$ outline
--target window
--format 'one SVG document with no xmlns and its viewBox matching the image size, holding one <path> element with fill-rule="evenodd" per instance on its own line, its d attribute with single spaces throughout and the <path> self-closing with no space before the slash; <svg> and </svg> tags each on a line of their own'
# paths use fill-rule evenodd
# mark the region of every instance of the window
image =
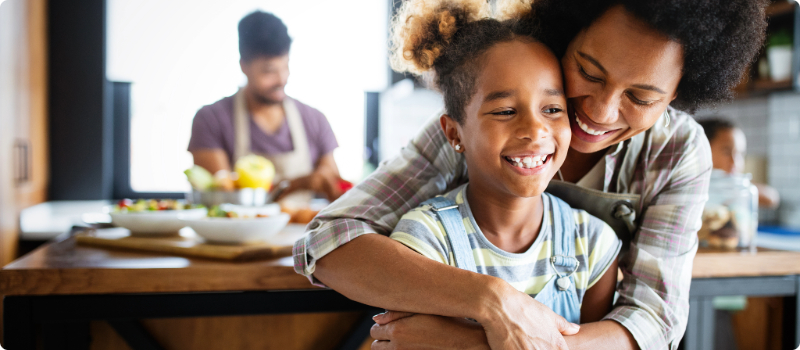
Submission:
<svg viewBox="0 0 800 350">
<path fill-rule="evenodd" d="M 205 0 L 109 0 L 107 23 L 107 78 L 112 81 L 131 81 L 130 179 L 133 190 L 139 192 L 183 192 L 190 188 L 182 172 L 193 164 L 191 154 L 186 151 L 191 131 L 192 119 L 199 108 L 234 93 L 247 82 L 239 67 L 237 23 L 242 17 L 257 9 L 273 13 L 284 21 L 293 40 L 290 56 L 290 77 L 286 90 L 287 94 L 322 111 L 331 124 L 340 146 L 334 154 L 343 177 L 349 180 L 360 180 L 364 162 L 364 92 L 382 90 L 388 85 L 387 45 L 388 1 L 354 0 L 345 2 L 322 0 L 283 1 L 279 0 L 245 0 L 227 1 Z"/>
</svg>

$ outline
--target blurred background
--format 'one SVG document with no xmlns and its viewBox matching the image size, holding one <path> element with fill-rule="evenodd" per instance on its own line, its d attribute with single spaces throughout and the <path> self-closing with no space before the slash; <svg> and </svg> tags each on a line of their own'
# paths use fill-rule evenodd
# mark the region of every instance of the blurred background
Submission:
<svg viewBox="0 0 800 350">
<path fill-rule="evenodd" d="M 320 110 L 328 119 L 340 146 L 333 152 L 343 179 L 357 183 L 383 160 L 394 156 L 442 105 L 440 96 L 407 76 L 392 72 L 388 65 L 388 21 L 397 4 L 392 1 L 355 0 L 344 6 L 327 1 L 207 1 L 95 0 L 64 4 L 39 0 L 7 0 L 2 3 L 0 41 L 2 152 L 2 226 L 8 233 L 4 261 L 16 256 L 21 210 L 43 202 L 71 200 L 103 200 L 152 197 L 179 198 L 191 188 L 182 171 L 192 166 L 192 155 L 186 151 L 194 115 L 203 106 L 230 95 L 247 82 L 239 67 L 237 23 L 244 15 L 259 9 L 274 13 L 284 21 L 294 42 L 289 57 L 291 77 L 286 88 L 287 94 Z M 695 112 L 698 119 L 721 117 L 734 121 L 747 137 L 746 171 L 754 181 L 775 187 L 782 199 L 778 208 L 761 210 L 760 221 L 767 224 L 800 227 L 800 125 L 797 5 L 790 1 L 776 0 L 768 7 L 769 36 L 762 53 L 745 74 L 734 102 Z"/>
<path fill-rule="evenodd" d="M 183 171 L 192 166 L 192 155 L 187 151 L 193 118 L 201 107 L 233 94 L 247 82 L 239 66 L 237 22 L 255 9 L 274 13 L 284 21 L 293 40 L 289 64 L 291 75 L 286 90 L 287 94 L 320 110 L 327 118 L 340 145 L 333 153 L 343 179 L 358 183 L 384 160 L 393 157 L 443 105 L 440 95 L 411 77 L 392 72 L 388 64 L 388 23 L 399 2 L 391 0 L 352 0 L 345 2 L 318 0 L 279 1 L 275 0 L 84 0 L 78 1 L 0 0 L 0 265 L 7 263 L 78 224 L 93 221 L 92 213 L 120 198 L 183 198 L 190 186 Z M 748 139 L 744 170 L 754 182 L 772 187 L 779 195 L 781 204 L 759 209 L 759 246 L 800 250 L 800 11 L 795 1 L 773 0 L 767 10 L 769 20 L 768 39 L 762 53 L 744 74 L 735 101 L 696 112 L 696 119 L 723 118 L 735 123 Z"/>
</svg>

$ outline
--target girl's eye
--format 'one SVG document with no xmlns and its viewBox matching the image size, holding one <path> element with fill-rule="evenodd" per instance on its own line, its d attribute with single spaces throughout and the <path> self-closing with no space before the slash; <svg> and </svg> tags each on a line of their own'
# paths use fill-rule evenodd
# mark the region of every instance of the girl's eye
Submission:
<svg viewBox="0 0 800 350">
<path fill-rule="evenodd" d="M 495 112 L 491 113 L 495 115 L 508 116 L 516 114 L 514 110 L 505 110 L 503 111 Z"/>
<path fill-rule="evenodd" d="M 579 71 L 582 76 L 586 79 L 591 82 L 602 82 L 602 79 L 589 75 L 579 63 L 578 65 Z"/>
<path fill-rule="evenodd" d="M 543 110 L 544 113 L 549 114 L 557 114 L 562 112 L 563 110 L 563 109 L 556 107 L 551 107 Z"/>
</svg>

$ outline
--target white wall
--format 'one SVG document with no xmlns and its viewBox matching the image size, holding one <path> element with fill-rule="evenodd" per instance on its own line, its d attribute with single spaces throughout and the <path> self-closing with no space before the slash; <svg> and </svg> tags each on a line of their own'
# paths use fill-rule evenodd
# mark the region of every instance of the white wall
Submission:
<svg viewBox="0 0 800 350">
<path fill-rule="evenodd" d="M 243 0 L 227 1 L 205 0 L 109 0 L 108 23 L 107 75 L 110 80 L 132 81 L 132 186 L 137 191 L 181 191 L 189 188 L 182 171 L 191 165 L 191 155 L 186 151 L 193 116 L 199 108 L 232 94 L 246 81 L 239 68 L 237 23 L 243 16 L 257 9 L 274 13 L 285 22 L 294 41 L 290 55 L 291 74 L 287 88 L 288 94 L 320 110 L 328 117 L 341 148 L 334 153 L 344 179 L 359 180 L 362 173 L 364 143 L 364 91 L 382 91 L 388 83 L 387 44 L 388 1 L 372 0 L 351 0 L 346 2 L 323 0 L 284 1 L 280 0 Z"/>
</svg>

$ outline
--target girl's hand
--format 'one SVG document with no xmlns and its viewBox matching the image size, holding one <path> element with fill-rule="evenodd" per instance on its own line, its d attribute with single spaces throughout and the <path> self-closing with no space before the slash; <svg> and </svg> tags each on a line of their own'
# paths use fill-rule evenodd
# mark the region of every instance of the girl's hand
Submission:
<svg viewBox="0 0 800 350">
<path fill-rule="evenodd" d="M 390 311 L 375 318 L 388 322 L 375 324 L 371 330 L 371 335 L 375 340 L 372 345 L 371 350 L 430 349 L 473 349 L 488 350 L 489 348 L 483 328 L 477 323 L 466 319 L 420 314 L 414 314 Z"/>
</svg>

